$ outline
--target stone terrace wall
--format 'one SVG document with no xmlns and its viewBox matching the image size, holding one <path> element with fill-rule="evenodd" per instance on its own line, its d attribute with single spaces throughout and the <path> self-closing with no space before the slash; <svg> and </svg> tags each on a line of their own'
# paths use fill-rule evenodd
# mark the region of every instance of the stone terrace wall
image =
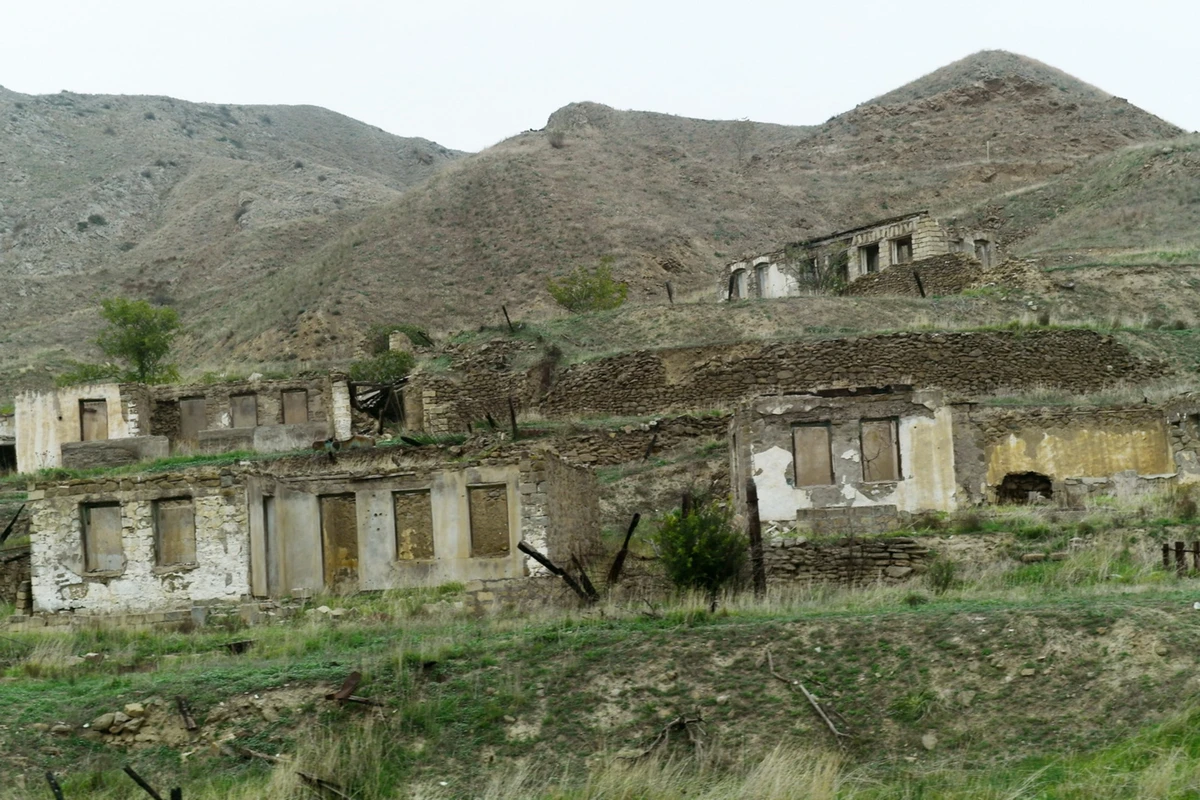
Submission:
<svg viewBox="0 0 1200 800">
<path fill-rule="evenodd" d="M 866 275 L 850 283 L 845 290 L 846 295 L 867 296 L 889 295 L 919 297 L 920 293 L 913 271 L 919 273 L 926 296 L 942 296 L 960 293 L 982 277 L 984 273 L 979 262 L 962 253 L 950 253 L 905 264 L 894 265 L 877 273 Z"/>
<path fill-rule="evenodd" d="M 1085 393 L 1121 381 L 1136 383 L 1167 374 L 1164 363 L 1142 361 L 1111 336 L 1088 330 L 905 333 L 815 341 L 738 344 L 733 346 L 642 351 L 568 367 L 537 408 L 550 417 L 596 414 L 632 415 L 732 405 L 755 396 L 798 393 L 832 387 L 877 386 L 899 384 L 939 388 L 968 397 L 1006 387 L 1051 386 Z"/>
<path fill-rule="evenodd" d="M 13 604 L 17 604 L 18 596 L 22 589 L 30 580 L 30 568 L 31 562 L 29 544 L 21 547 L 0 550 L 0 602 Z M 26 585 L 26 593 L 22 595 L 22 599 L 28 598 Z M 26 609 L 18 608 L 20 612 Z"/>
<path fill-rule="evenodd" d="M 871 540 L 851 539 L 819 544 L 800 539 L 778 539 L 765 546 L 764 558 L 769 582 L 775 584 L 806 582 L 867 583 L 879 581 L 900 581 L 925 570 L 925 562 L 930 552 L 912 538 L 904 537 L 892 537 Z"/>
</svg>

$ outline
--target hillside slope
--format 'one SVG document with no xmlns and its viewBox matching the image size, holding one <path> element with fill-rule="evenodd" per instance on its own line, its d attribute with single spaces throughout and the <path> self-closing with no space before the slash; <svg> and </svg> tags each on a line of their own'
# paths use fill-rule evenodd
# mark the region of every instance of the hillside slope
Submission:
<svg viewBox="0 0 1200 800">
<path fill-rule="evenodd" d="M 1174 126 L 1071 78 L 1012 54 L 983 53 L 958 62 L 930 83 L 918 82 L 815 127 L 788 128 L 739 121 L 714 122 L 616 110 L 594 103 L 573 104 L 551 115 L 545 131 L 524 133 L 464 161 L 377 211 L 301 268 L 325 279 L 321 293 L 296 299 L 296 307 L 339 311 L 354 318 L 411 320 L 436 328 L 464 327 L 498 319 L 501 303 L 525 316 L 554 313 L 544 287 L 546 277 L 611 255 L 635 302 L 665 303 L 664 281 L 671 280 L 677 294 L 709 297 L 722 264 L 745 254 L 920 206 L 950 214 L 1011 190 L 1043 183 L 1098 154 L 1180 133 Z M 248 357 L 294 347 L 309 351 L 301 323 L 293 338 L 276 336 L 281 320 L 243 349 Z M 327 315 L 320 322 L 328 331 L 340 326 Z M 989 161 L 982 130 L 992 141 Z"/>
<path fill-rule="evenodd" d="M 390 152 L 365 125 L 354 136 L 326 111 L 209 107 L 134 98 L 40 97 L 37 110 L 47 121 L 11 121 L 34 110 L 10 93 L 0 95 L 11 128 L 26 138 L 24 161 L 56 165 L 66 158 L 54 142 L 84 128 L 96 183 L 63 166 L 39 166 L 48 176 L 40 214 L 19 214 L 5 197 L 0 282 L 21 278 L 19 290 L 1 294 L 2 312 L 18 326 L 0 334 L 15 359 L 47 363 L 79 348 L 95 327 L 92 297 L 112 290 L 178 303 L 191 330 L 182 347 L 185 360 L 261 361 L 350 358 L 368 321 L 409 321 L 447 331 L 500 320 L 500 305 L 528 319 L 557 313 L 545 290 L 545 278 L 611 256 L 635 303 L 664 303 L 667 279 L 683 297 L 709 298 L 722 265 L 742 255 L 923 206 L 939 213 L 963 213 L 990 198 L 1043 183 L 1102 153 L 1180 134 L 1174 126 L 1032 59 L 995 51 L 976 54 L 817 126 L 793 127 L 738 121 L 703 121 L 577 102 L 552 114 L 544 131 L 529 131 L 462 160 L 419 140 L 398 140 Z M 148 127 L 165 137 L 110 153 L 117 139 Z M 279 141 L 278 131 L 302 126 L 291 114 L 328 133 Z M 9 159 L 1 168 L 32 186 L 34 171 Z M 107 198 L 142 210 L 114 215 Z"/>
</svg>

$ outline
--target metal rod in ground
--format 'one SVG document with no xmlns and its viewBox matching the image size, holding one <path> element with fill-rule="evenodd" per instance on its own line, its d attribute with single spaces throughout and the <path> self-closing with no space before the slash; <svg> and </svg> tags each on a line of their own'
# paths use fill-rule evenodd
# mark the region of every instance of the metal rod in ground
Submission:
<svg viewBox="0 0 1200 800">
<path fill-rule="evenodd" d="M 671 281 L 666 281 L 665 284 L 667 295 L 668 295 L 669 303 L 673 305 L 674 301 L 673 289 Z"/>
<path fill-rule="evenodd" d="M 502 305 L 502 311 L 506 321 L 509 331 L 512 332 L 514 331 L 514 327 L 512 322 L 507 311 L 506 306 Z"/>
<path fill-rule="evenodd" d="M 130 766 L 126 765 L 122 770 L 149 795 L 156 800 L 163 800 L 160 794 L 152 787 Z"/>
<path fill-rule="evenodd" d="M 548 558 L 522 541 L 518 545 L 518 550 L 531 557 L 553 574 L 559 577 L 583 600 L 590 605 L 597 599 L 589 595 L 570 574 L 555 564 Z"/>
<path fill-rule="evenodd" d="M 1169 569 L 1170 565 L 1170 548 L 1169 544 L 1164 542 L 1162 545 L 1162 553 L 1163 569 Z"/>
<path fill-rule="evenodd" d="M 1181 576 L 1186 575 L 1187 570 L 1184 549 L 1185 543 L 1178 540 L 1175 544 L 1175 561 L 1177 574 Z"/>
<path fill-rule="evenodd" d="M 45 774 L 46 779 L 53 793 L 56 800 L 64 800 L 63 792 L 54 775 L 51 771 L 47 771 Z"/>
<path fill-rule="evenodd" d="M 640 513 L 635 513 L 632 518 L 622 547 L 615 557 L 607 577 L 607 585 L 611 587 L 619 581 L 628 552 L 630 540 L 640 520 Z"/>
<path fill-rule="evenodd" d="M 913 270 L 912 273 L 915 280 L 921 298 L 926 298 L 926 293 L 923 284 L 922 280 L 917 270 Z"/>
<path fill-rule="evenodd" d="M 510 420 L 512 441 L 516 441 L 518 438 L 518 428 L 517 419 L 514 402 L 510 396 L 508 399 L 508 405 Z"/>
<path fill-rule="evenodd" d="M 753 479 L 748 479 L 746 487 L 748 526 L 748 534 L 750 542 L 752 571 L 755 596 L 760 597 L 765 596 L 766 586 L 765 566 L 758 499 L 756 485 Z"/>
</svg>

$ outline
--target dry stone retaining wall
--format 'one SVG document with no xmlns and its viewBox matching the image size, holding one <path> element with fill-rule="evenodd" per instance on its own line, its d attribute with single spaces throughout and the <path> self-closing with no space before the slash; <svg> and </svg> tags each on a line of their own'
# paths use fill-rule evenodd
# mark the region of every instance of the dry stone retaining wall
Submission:
<svg viewBox="0 0 1200 800">
<path fill-rule="evenodd" d="M 764 549 L 764 559 L 769 583 L 777 584 L 798 583 L 818 581 L 850 584 L 883 581 L 902 581 L 925 570 L 925 564 L 930 551 L 910 537 L 891 537 L 868 540 L 851 538 L 829 543 L 816 543 L 801 539 L 783 538 L 770 542 Z"/>
</svg>

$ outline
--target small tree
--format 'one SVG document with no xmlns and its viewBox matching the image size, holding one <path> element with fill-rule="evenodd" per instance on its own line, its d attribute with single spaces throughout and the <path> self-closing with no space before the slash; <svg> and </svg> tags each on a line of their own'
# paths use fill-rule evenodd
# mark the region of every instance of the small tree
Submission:
<svg viewBox="0 0 1200 800">
<path fill-rule="evenodd" d="M 177 313 L 172 308 L 156 308 L 146 301 L 121 298 L 112 298 L 101 301 L 101 314 L 108 323 L 95 342 L 107 356 L 123 363 L 90 364 L 75 362 L 69 370 L 55 379 L 59 386 L 105 380 L 119 380 L 149 383 L 165 383 L 179 379 L 176 366 L 165 361 L 180 326 Z"/>
<path fill-rule="evenodd" d="M 800 245 L 785 249 L 786 268 L 796 281 L 799 289 L 821 294 L 840 294 L 846 287 L 849 258 L 849 250 L 843 246 L 835 246 L 819 250 L 810 250 Z"/>
<path fill-rule="evenodd" d="M 613 278 L 611 272 L 612 257 L 605 257 L 597 267 L 590 269 L 581 266 L 558 282 L 553 279 L 547 279 L 547 289 L 556 302 L 572 312 L 584 312 L 605 310 L 617 308 L 625 302 L 628 289 L 627 285 Z"/>
<path fill-rule="evenodd" d="M 733 526 L 731 509 L 711 500 L 698 504 L 686 514 L 683 509 L 672 512 L 661 519 L 656 540 L 667 576 L 679 588 L 703 590 L 711 597 L 741 572 L 746 563 L 748 543 L 747 537 Z"/>
<path fill-rule="evenodd" d="M 394 384 L 408 375 L 415 365 L 415 359 L 412 354 L 402 351 L 386 351 L 367 360 L 353 362 L 350 367 L 349 372 L 351 379 L 357 381 L 382 384 Z"/>
</svg>

